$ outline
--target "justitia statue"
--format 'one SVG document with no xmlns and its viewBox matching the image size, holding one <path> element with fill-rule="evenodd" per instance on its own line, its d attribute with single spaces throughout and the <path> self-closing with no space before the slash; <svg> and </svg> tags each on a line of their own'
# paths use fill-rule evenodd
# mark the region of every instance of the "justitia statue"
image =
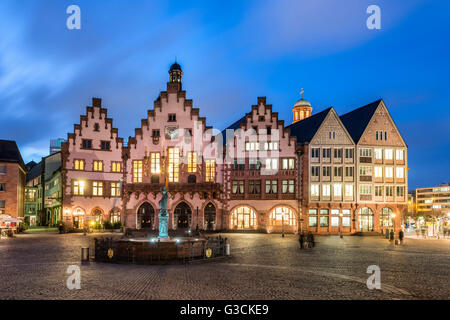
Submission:
<svg viewBox="0 0 450 320">
<path fill-rule="evenodd" d="M 161 189 L 162 197 L 160 201 L 159 200 L 160 211 L 158 215 L 159 221 L 159 234 L 158 238 L 168 238 L 168 223 L 169 215 L 167 209 L 167 204 L 169 197 L 166 186 L 165 186 Z"/>
</svg>

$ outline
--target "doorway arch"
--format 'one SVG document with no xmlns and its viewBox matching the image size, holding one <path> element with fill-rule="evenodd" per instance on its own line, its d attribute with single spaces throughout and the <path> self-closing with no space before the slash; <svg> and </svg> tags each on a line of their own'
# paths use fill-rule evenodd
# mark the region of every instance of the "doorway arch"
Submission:
<svg viewBox="0 0 450 320">
<path fill-rule="evenodd" d="M 244 206 L 239 206 L 232 210 L 231 215 L 231 219 L 230 224 L 233 229 L 257 229 L 257 220 L 255 210 L 251 207 L 243 205 Z"/>
<path fill-rule="evenodd" d="M 152 228 L 155 214 L 155 211 L 153 207 L 150 203 L 146 202 L 142 203 L 138 210 L 138 220 L 140 224 L 140 228 Z"/>
<path fill-rule="evenodd" d="M 207 230 L 212 230 L 214 226 L 216 218 L 216 208 L 213 203 L 209 202 L 206 206 L 204 210 L 204 218 Z"/>
<path fill-rule="evenodd" d="M 364 207 L 359 210 L 359 218 L 360 230 L 363 231 L 373 231 L 374 214 L 371 208 L 368 207 Z"/>
<path fill-rule="evenodd" d="M 192 213 L 191 209 L 187 203 L 185 202 L 180 202 L 175 208 L 174 212 L 174 216 L 177 226 L 177 228 L 182 229 L 187 228 L 191 225 Z"/>
</svg>

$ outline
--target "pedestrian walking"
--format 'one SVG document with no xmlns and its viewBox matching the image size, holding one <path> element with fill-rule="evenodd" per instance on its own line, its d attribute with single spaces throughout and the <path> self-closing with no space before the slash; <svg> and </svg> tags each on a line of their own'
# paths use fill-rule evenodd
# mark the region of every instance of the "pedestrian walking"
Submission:
<svg viewBox="0 0 450 320">
<path fill-rule="evenodd" d="M 403 244 L 404 235 L 404 231 L 401 229 L 399 232 L 399 236 L 400 244 Z"/>
<path fill-rule="evenodd" d="M 299 235 L 299 239 L 300 249 L 303 249 L 304 248 L 305 236 L 303 232 Z"/>
</svg>

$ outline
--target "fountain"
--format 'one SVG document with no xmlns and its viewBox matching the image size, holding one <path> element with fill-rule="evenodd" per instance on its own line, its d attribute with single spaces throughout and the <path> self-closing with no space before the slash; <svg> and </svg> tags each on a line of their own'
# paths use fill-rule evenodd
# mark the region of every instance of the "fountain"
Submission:
<svg viewBox="0 0 450 320">
<path fill-rule="evenodd" d="M 141 263 L 145 263 L 164 264 L 173 261 L 183 261 L 202 258 L 208 258 L 225 255 L 225 251 L 226 239 L 221 238 L 209 239 L 201 237 L 169 237 L 168 228 L 169 213 L 167 209 L 167 202 L 170 197 L 168 191 L 167 179 L 165 184 L 161 189 L 162 197 L 159 203 L 160 210 L 158 215 L 159 221 L 158 236 L 149 238 L 114 239 L 110 238 L 99 239 L 95 239 L 95 257 L 96 261 L 108 262 Z"/>
</svg>

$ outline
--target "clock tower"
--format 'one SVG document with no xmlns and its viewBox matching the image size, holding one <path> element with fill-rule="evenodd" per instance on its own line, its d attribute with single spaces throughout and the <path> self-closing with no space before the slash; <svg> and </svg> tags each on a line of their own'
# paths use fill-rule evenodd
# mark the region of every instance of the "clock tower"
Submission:
<svg viewBox="0 0 450 320">
<path fill-rule="evenodd" d="M 182 77 L 183 73 L 180 65 L 175 61 L 176 62 L 172 64 L 169 70 L 170 79 L 169 83 L 172 84 L 174 84 L 178 86 L 178 91 L 181 91 L 182 79 Z"/>
</svg>

